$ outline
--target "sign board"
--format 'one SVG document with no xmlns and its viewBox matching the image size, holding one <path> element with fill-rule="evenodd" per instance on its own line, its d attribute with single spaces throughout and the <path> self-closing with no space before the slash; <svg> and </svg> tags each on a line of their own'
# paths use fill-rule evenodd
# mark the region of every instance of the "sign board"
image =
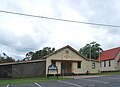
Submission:
<svg viewBox="0 0 120 87">
<path fill-rule="evenodd" d="M 48 68 L 48 72 L 47 76 L 49 80 L 50 72 L 52 72 L 56 73 L 57 77 L 58 80 L 58 69 L 56 65 L 50 65 Z"/>
<path fill-rule="evenodd" d="M 51 65 L 47 68 L 50 70 L 57 70 L 57 67 L 55 65 Z"/>
</svg>

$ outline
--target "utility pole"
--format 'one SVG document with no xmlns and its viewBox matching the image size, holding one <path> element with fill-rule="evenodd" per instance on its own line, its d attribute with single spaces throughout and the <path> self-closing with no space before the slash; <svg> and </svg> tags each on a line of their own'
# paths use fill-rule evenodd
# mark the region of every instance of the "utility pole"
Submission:
<svg viewBox="0 0 120 87">
<path fill-rule="evenodd" d="M 90 51 L 89 52 L 90 64 L 90 71 L 91 73 L 92 66 L 91 55 L 91 44 L 89 49 Z"/>
<path fill-rule="evenodd" d="M 100 47 L 99 49 L 99 68 L 100 66 L 99 70 L 100 68 L 100 74 L 101 72 L 101 60 L 100 51 Z"/>
</svg>

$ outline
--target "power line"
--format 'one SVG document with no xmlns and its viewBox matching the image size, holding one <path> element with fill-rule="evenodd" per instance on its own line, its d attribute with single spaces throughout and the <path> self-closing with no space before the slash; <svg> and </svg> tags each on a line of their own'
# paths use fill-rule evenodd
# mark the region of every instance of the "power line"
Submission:
<svg viewBox="0 0 120 87">
<path fill-rule="evenodd" d="M 8 11 L 0 10 L 0 12 L 4 13 L 13 14 L 24 16 L 34 17 L 38 18 L 42 18 L 46 19 L 55 20 L 61 21 L 70 22 L 79 23 L 92 25 L 101 26 L 114 27 L 120 27 L 119 25 L 112 25 L 108 24 L 96 23 L 88 22 L 76 21 L 72 20 L 68 20 L 57 18 L 48 17 L 44 16 L 40 16 L 27 14 L 20 13 Z"/>
</svg>

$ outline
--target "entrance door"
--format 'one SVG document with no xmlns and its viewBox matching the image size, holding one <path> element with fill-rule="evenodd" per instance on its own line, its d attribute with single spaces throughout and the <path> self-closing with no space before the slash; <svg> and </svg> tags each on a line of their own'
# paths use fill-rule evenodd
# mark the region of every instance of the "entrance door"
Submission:
<svg viewBox="0 0 120 87">
<path fill-rule="evenodd" d="M 66 61 L 62 61 L 61 64 L 61 74 L 64 75 L 68 75 L 72 74 L 72 67 L 71 62 Z"/>
</svg>

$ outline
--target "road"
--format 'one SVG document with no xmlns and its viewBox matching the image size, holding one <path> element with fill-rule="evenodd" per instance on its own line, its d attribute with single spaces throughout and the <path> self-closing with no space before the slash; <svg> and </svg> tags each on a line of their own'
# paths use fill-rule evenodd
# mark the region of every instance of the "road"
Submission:
<svg viewBox="0 0 120 87">
<path fill-rule="evenodd" d="M 120 87 L 120 75 L 115 75 L 111 76 L 102 76 L 98 77 L 86 78 L 80 78 L 68 80 L 62 80 L 61 82 L 61 80 L 46 82 L 36 82 L 29 84 L 24 84 L 10 85 L 9 84 L 5 86 L 0 86 L 1 87 Z"/>
</svg>

